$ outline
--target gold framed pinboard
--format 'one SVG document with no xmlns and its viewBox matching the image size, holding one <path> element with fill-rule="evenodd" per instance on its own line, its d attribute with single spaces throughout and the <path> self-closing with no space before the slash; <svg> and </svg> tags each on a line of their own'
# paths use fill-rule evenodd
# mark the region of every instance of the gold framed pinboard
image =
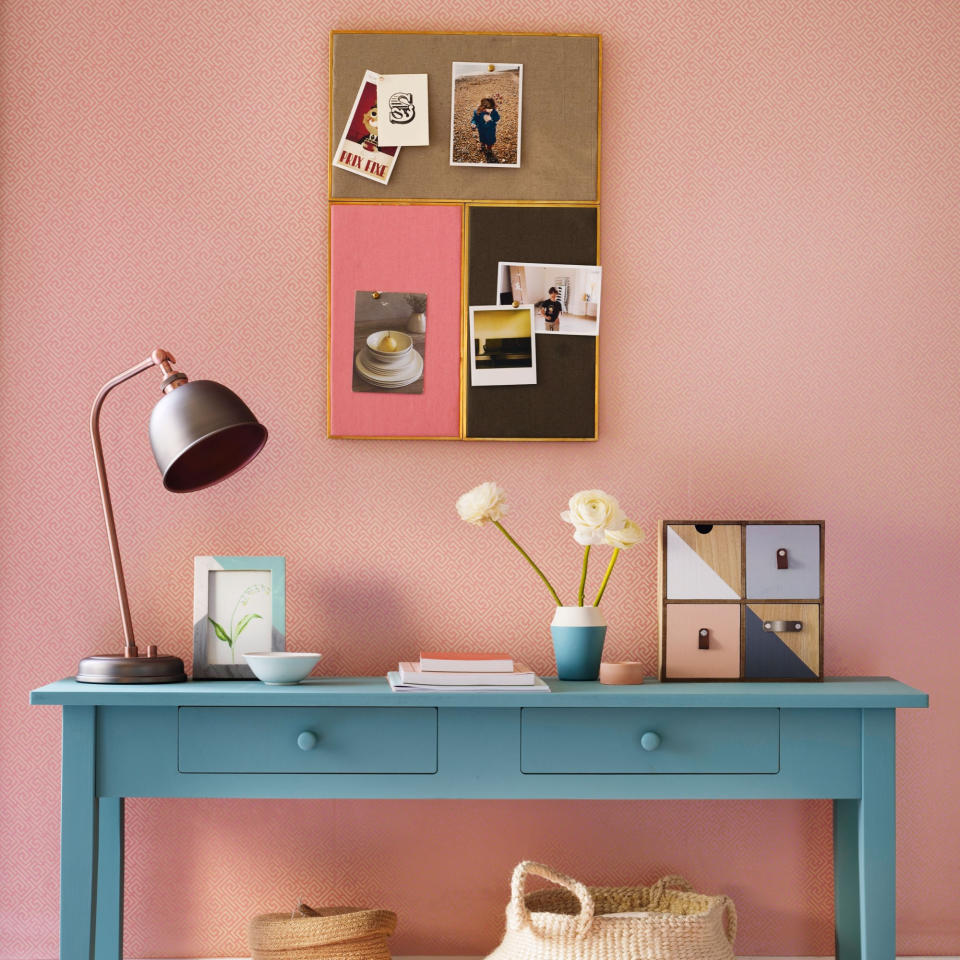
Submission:
<svg viewBox="0 0 960 960">
<path fill-rule="evenodd" d="M 327 436 L 336 438 L 584 441 L 597 439 L 602 272 L 599 260 L 599 188 L 602 50 L 600 35 L 333 31 L 330 37 L 328 203 Z"/>
</svg>

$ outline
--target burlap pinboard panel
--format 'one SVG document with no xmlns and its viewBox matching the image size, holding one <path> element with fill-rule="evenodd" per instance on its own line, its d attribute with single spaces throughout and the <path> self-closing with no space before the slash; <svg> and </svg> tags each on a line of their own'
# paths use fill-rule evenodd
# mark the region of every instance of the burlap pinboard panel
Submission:
<svg viewBox="0 0 960 960">
<path fill-rule="evenodd" d="M 429 74 L 430 146 L 401 148 L 390 182 L 386 186 L 331 166 L 330 195 L 332 199 L 426 199 L 597 202 L 600 42 L 598 37 L 443 34 L 336 33 L 331 36 L 331 62 L 332 120 L 330 158 L 337 146 L 366 69 L 379 73 L 425 73 Z M 520 168 L 458 167 L 449 165 L 453 61 L 523 64 Z"/>
</svg>

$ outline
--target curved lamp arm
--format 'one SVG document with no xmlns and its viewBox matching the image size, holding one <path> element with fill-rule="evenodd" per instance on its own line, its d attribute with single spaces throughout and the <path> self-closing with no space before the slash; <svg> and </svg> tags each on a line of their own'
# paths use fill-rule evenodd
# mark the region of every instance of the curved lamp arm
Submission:
<svg viewBox="0 0 960 960">
<path fill-rule="evenodd" d="M 104 399 L 110 391 L 121 383 L 154 366 L 159 366 L 165 375 L 163 388 L 166 393 L 187 382 L 186 376 L 172 369 L 175 358 L 165 350 L 156 349 L 150 357 L 104 384 L 94 402 L 91 413 L 90 427 L 101 496 L 124 632 L 124 657 L 138 657 L 138 652 L 135 641 L 126 588 L 105 467 L 99 426 L 100 414 Z"/>
</svg>

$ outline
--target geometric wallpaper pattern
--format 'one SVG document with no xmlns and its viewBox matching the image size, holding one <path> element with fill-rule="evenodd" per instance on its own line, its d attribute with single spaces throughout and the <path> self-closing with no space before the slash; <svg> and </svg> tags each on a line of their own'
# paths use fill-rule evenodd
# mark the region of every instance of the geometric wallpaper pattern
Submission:
<svg viewBox="0 0 960 960">
<path fill-rule="evenodd" d="M 288 649 L 322 649 L 325 674 L 381 674 L 424 646 L 490 644 L 550 673 L 549 596 L 496 531 L 467 528 L 452 509 L 457 495 L 482 480 L 497 479 L 511 497 L 509 528 L 569 594 L 578 574 L 578 553 L 559 514 L 575 489 L 608 488 L 651 534 L 661 516 L 826 520 L 824 664 L 826 674 L 892 675 L 931 692 L 930 711 L 903 711 L 898 722 L 898 952 L 960 953 L 957 729 L 959 511 L 960 227 L 960 6 L 938 0 L 770 3 L 736 0 L 509 1 L 407 3 L 285 0 L 8 0 L 0 11 L 0 595 L 0 960 L 47 960 L 58 948 L 59 712 L 26 704 L 30 688 L 74 672 L 81 655 L 119 646 L 120 631 L 86 423 L 98 385 L 163 346 L 188 374 L 231 384 L 270 428 L 270 442 L 254 465 L 219 487 L 177 499 L 160 487 L 143 429 L 156 396 L 147 376 L 112 393 L 103 410 L 103 434 L 137 637 L 190 660 L 193 555 L 273 554 L 287 557 Z M 330 28 L 601 32 L 604 41 L 601 257 L 605 272 L 599 441 L 588 445 L 325 440 L 327 54 Z M 701 889 L 732 894 L 740 911 L 739 953 L 822 955 L 832 951 L 831 815 L 829 802 L 139 801 L 128 802 L 127 956 L 243 956 L 248 916 L 295 903 L 366 903 L 399 911 L 395 953 L 481 954 L 499 940 L 511 866 L 525 857 L 546 861 L 589 882 L 621 884 L 679 871 Z M 605 597 L 609 656 L 656 663 L 656 549 L 654 536 L 621 560 Z"/>
</svg>

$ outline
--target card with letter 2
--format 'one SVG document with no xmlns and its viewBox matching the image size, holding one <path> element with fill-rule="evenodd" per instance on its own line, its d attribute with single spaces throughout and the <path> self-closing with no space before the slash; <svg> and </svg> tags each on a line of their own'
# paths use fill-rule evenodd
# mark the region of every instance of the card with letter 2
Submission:
<svg viewBox="0 0 960 960">
<path fill-rule="evenodd" d="M 395 74 L 381 76 L 378 80 L 378 105 L 383 105 L 379 112 L 380 144 L 384 146 L 429 146 L 428 94 L 428 74 Z"/>
<path fill-rule="evenodd" d="M 334 157 L 332 165 L 383 184 L 388 184 L 400 147 L 381 146 L 379 142 L 379 116 L 377 90 L 378 73 L 366 70 Z"/>
</svg>

